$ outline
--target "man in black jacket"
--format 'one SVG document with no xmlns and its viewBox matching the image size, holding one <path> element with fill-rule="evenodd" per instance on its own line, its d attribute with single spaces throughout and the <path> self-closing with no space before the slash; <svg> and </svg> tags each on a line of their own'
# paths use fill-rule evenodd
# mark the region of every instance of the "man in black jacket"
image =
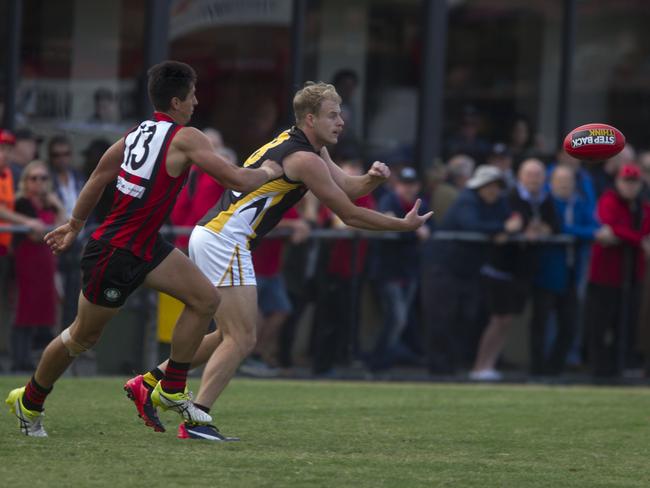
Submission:
<svg viewBox="0 0 650 488">
<path fill-rule="evenodd" d="M 556 215 L 553 201 L 544 187 L 546 170 L 542 162 L 533 158 L 523 161 L 518 173 L 518 183 L 509 196 L 510 207 L 514 215 L 522 219 L 525 242 L 512 242 L 492 248 L 486 264 L 481 269 L 484 296 L 491 319 L 482 335 L 473 369 L 470 373 L 470 379 L 481 381 L 492 381 L 501 379 L 501 374 L 494 368 L 505 343 L 513 317 L 523 312 L 525 307 L 538 259 L 536 246 L 533 242 L 560 231 L 560 225 Z"/>
<path fill-rule="evenodd" d="M 423 302 L 427 311 L 430 336 L 429 347 L 429 367 L 432 374 L 451 374 L 472 360 L 478 338 L 477 329 L 480 294 L 480 270 L 486 259 L 492 243 L 457 240 L 435 241 L 430 250 L 433 267 L 424 273 L 425 284 Z M 482 233 L 494 237 L 503 233 L 520 231 L 521 221 L 518 217 L 512 218 L 507 198 L 504 193 L 505 181 L 503 172 L 495 166 L 485 165 L 478 168 L 448 212 L 441 225 L 441 230 L 450 231 Z M 436 301 L 429 300 L 434 296 Z"/>
</svg>

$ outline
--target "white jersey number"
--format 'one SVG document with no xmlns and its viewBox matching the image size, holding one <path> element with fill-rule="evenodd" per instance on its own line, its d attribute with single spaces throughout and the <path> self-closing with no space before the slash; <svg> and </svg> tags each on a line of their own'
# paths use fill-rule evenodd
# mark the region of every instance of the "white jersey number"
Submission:
<svg viewBox="0 0 650 488">
<path fill-rule="evenodd" d="M 127 172 L 136 176 L 146 179 L 150 179 L 152 173 L 160 152 L 165 136 L 172 124 L 168 122 L 162 122 L 146 121 L 141 123 L 139 127 L 128 135 L 125 140 L 124 160 L 121 167 Z"/>
</svg>

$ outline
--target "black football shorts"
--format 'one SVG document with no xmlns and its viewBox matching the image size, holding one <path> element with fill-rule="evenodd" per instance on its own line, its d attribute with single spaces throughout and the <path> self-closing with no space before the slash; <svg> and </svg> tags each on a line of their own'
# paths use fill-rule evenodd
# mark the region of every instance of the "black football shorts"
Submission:
<svg viewBox="0 0 650 488">
<path fill-rule="evenodd" d="M 82 291 L 86 299 L 94 304 L 112 308 L 120 308 L 126 300 L 144 281 L 148 273 L 155 269 L 175 248 L 159 234 L 153 250 L 153 257 L 151 261 L 147 261 L 124 249 L 114 247 L 105 242 L 96 240 L 91 238 L 85 246 L 81 261 L 83 287 Z"/>
</svg>

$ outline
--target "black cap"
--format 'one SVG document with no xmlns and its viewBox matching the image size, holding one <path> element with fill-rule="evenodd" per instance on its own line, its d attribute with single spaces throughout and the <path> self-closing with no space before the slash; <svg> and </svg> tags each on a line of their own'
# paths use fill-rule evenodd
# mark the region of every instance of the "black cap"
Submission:
<svg viewBox="0 0 650 488">
<path fill-rule="evenodd" d="M 405 166 L 400 169 L 397 176 L 398 181 L 405 183 L 411 183 L 418 182 L 419 180 L 417 173 L 415 169 L 409 166 Z"/>
<path fill-rule="evenodd" d="M 506 144 L 501 142 L 496 142 L 492 147 L 490 152 L 490 156 L 497 156 L 510 157 L 513 155 L 512 154 L 510 150 Z"/>
<path fill-rule="evenodd" d="M 14 134 L 15 134 L 16 140 L 26 140 L 30 139 L 35 141 L 39 143 L 42 142 L 43 138 L 35 134 L 31 129 L 27 128 L 21 128 L 16 130 Z"/>
</svg>

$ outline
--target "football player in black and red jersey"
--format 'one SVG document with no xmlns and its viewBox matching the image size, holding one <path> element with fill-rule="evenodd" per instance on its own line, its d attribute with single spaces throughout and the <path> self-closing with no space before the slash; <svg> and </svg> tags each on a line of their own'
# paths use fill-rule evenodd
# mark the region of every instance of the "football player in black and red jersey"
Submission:
<svg viewBox="0 0 650 488">
<path fill-rule="evenodd" d="M 211 417 L 193 404 L 186 388 L 187 371 L 220 301 L 216 290 L 194 263 L 160 236 L 159 231 L 170 212 L 192 164 L 196 164 L 226 187 L 247 193 L 282 174 L 280 167 L 270 160 L 256 169 L 240 168 L 227 162 L 214 153 L 210 141 L 199 131 L 187 126 L 197 102 L 195 94 L 196 73 L 185 63 L 166 61 L 149 69 L 148 92 L 155 111 L 152 119 L 143 121 L 106 151 L 80 194 L 69 221 L 46 235 L 44 239 L 55 253 L 61 253 L 73 243 L 108 184 L 115 181 L 117 189 L 111 209 L 104 222 L 92 235 L 84 250 L 81 263 L 83 286 L 79 299 L 78 314 L 73 323 L 48 345 L 34 374 L 26 386 L 12 391 L 5 402 L 20 420 L 21 430 L 25 435 L 43 437 L 47 435 L 42 425 L 43 404 L 54 384 L 78 355 L 92 347 L 98 340 L 106 324 L 121 308 L 130 294 L 141 285 L 169 294 L 185 304 L 172 338 L 171 358 L 164 377 L 150 398 L 154 405 L 143 405 L 155 411 L 154 406 L 174 410 L 189 422 L 210 423 Z M 130 395 L 141 395 L 137 385 L 131 385 Z"/>
</svg>

